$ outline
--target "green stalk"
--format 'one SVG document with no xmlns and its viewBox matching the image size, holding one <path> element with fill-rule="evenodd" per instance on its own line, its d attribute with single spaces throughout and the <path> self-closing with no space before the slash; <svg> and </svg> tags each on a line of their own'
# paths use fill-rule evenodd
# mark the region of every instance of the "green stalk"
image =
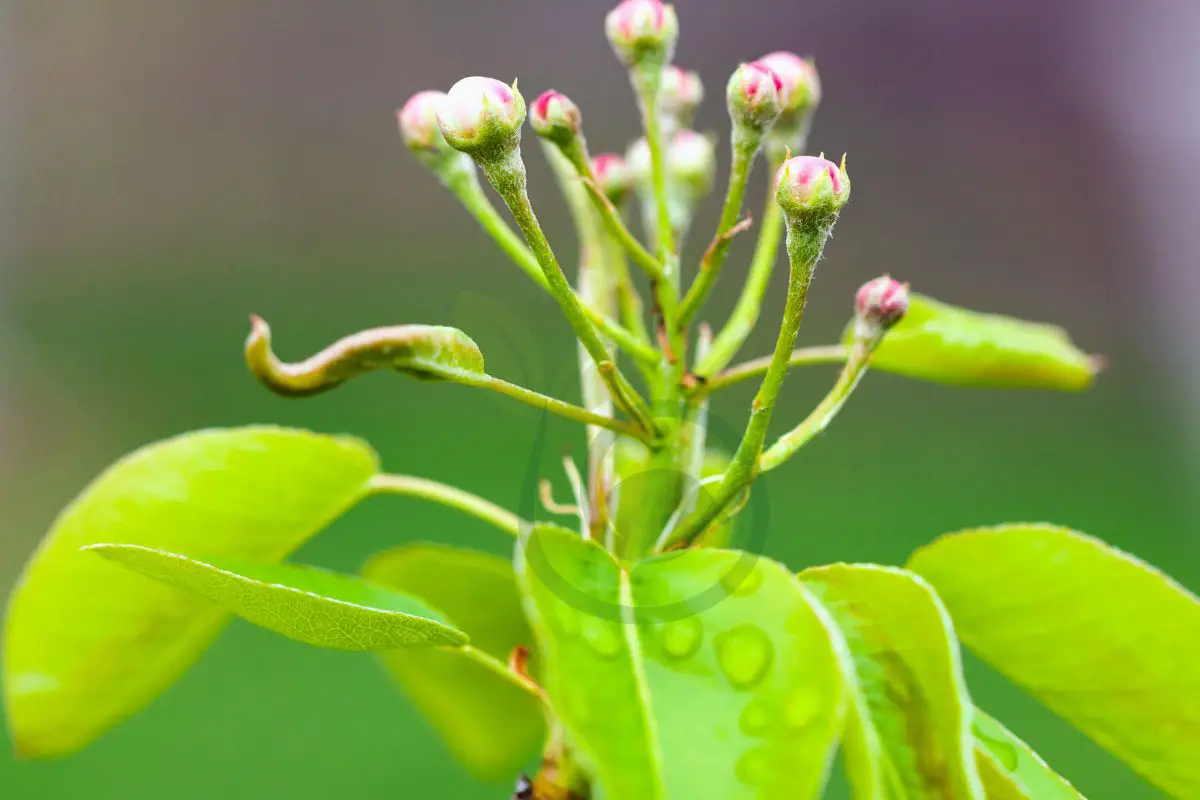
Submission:
<svg viewBox="0 0 1200 800">
<path fill-rule="evenodd" d="M 705 358 L 698 361 L 695 371 L 702 376 L 713 375 L 730 363 L 754 329 L 757 323 L 773 269 L 784 230 L 783 212 L 775 202 L 773 188 L 768 185 L 768 196 L 764 209 L 758 238 L 747 278 L 734 310 L 726 324 L 717 335 L 711 349 Z"/>
<path fill-rule="evenodd" d="M 693 396 L 706 396 L 716 391 L 763 374 L 767 371 L 772 360 L 772 356 L 765 356 L 735 366 L 721 372 L 697 388 Z M 812 346 L 793 350 L 788 360 L 788 368 L 827 364 L 842 364 L 848 359 L 849 351 L 847 346 L 840 345 Z"/>
<path fill-rule="evenodd" d="M 760 148 L 762 136 L 735 125 L 731 141 L 731 172 L 717 231 L 698 272 L 680 307 L 677 324 L 684 329 L 700 310 L 716 282 L 725 260 L 743 204 L 748 180 L 754 160 Z"/>
<path fill-rule="evenodd" d="M 840 411 L 866 372 L 871 356 L 882 337 L 877 336 L 868 340 L 856 342 L 833 388 L 801 423 L 782 437 L 762 454 L 759 466 L 761 473 L 775 468 L 795 454 L 815 436 L 824 431 Z"/>
<path fill-rule="evenodd" d="M 459 383 L 492 390 L 562 417 L 589 425 L 603 428 L 648 442 L 652 439 L 646 429 L 640 426 L 606 416 L 489 375 L 478 376 L 470 376 L 460 379 Z"/>
<path fill-rule="evenodd" d="M 754 480 L 759 471 L 758 465 L 773 410 L 787 372 L 791 354 L 803 317 L 808 293 L 816 267 L 834 220 L 814 217 L 789 226 L 787 240 L 790 265 L 789 287 L 783 320 L 772 357 L 752 405 L 750 419 L 740 444 L 709 504 L 685 518 L 664 544 L 690 540 L 708 528 Z"/>
<path fill-rule="evenodd" d="M 525 170 L 519 150 L 514 150 L 507 158 L 481 165 L 488 179 L 504 200 L 546 277 L 548 291 L 555 297 L 580 341 L 595 362 L 616 404 L 632 417 L 645 431 L 654 431 L 654 426 L 645 403 L 616 367 L 588 316 L 585 307 L 571 288 L 538 221 L 528 197 Z"/>
<path fill-rule="evenodd" d="M 370 479 L 367 485 L 367 492 L 371 495 L 390 494 L 417 497 L 451 507 L 489 523 L 514 537 L 519 536 L 522 531 L 530 529 L 530 524 L 511 512 L 491 502 L 460 489 L 431 480 L 411 476 L 388 474 L 377 474 Z"/>
<path fill-rule="evenodd" d="M 443 182 L 509 258 L 543 289 L 550 291 L 549 282 L 537 258 L 503 218 L 484 192 L 472 163 L 468 160 L 465 165 L 455 165 L 442 174 Z M 657 363 L 658 353 L 643 340 L 607 315 L 587 306 L 583 306 L 588 319 L 602 332 L 638 361 L 645 364 Z"/>
</svg>

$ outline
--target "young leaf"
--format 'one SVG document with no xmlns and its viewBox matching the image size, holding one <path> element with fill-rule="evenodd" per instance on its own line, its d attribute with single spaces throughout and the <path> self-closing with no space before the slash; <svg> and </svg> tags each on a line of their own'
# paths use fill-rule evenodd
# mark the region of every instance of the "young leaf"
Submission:
<svg viewBox="0 0 1200 800">
<path fill-rule="evenodd" d="M 980 773 L 988 800 L 1084 800 L 1082 795 L 1067 781 L 1056 773 L 1026 744 L 997 721 L 977 708 L 974 713 L 973 729 L 976 743 L 976 755 Z"/>
<path fill-rule="evenodd" d="M 295 640 L 318 647 L 352 651 L 374 651 L 442 645 L 459 646 L 466 644 L 469 636 L 432 618 L 437 616 L 415 600 L 360 579 L 311 567 L 285 564 L 256 564 L 214 560 L 210 563 L 178 554 L 135 545 L 115 544 L 95 544 L 84 548 L 141 574 L 177 588 L 193 592 L 252 623 Z"/>
<path fill-rule="evenodd" d="M 455 381 L 484 377 L 484 359 L 476 344 L 462 331 L 444 326 L 406 325 L 369 329 L 345 337 L 305 360 L 294 363 L 281 362 L 272 350 L 270 328 L 264 320 L 254 315 L 251 319 L 252 329 L 245 346 L 245 358 L 252 374 L 271 391 L 288 396 L 307 396 L 325 391 L 363 373 L 389 368 L 421 379 Z"/>
<path fill-rule="evenodd" d="M 1013 525 L 967 531 L 943 537 L 912 555 L 909 567 L 932 582 L 951 613 L 961 640 L 984 659 L 1171 796 L 1182 798 L 1200 797 L 1200 641 L 1200 604 L 1195 596 L 1150 565 L 1082 534 L 1050 525 Z"/>
<path fill-rule="evenodd" d="M 4 693 L 13 740 L 19 753 L 29 757 L 61 755 L 76 750 L 151 701 L 176 680 L 204 652 L 228 616 L 206 600 L 150 580 L 79 549 L 87 545 L 112 541 L 265 563 L 278 562 L 357 501 L 378 466 L 374 453 L 361 441 L 269 426 L 197 432 L 160 442 L 134 452 L 109 468 L 63 511 L 25 569 L 9 603 L 4 634 Z"/>
<path fill-rule="evenodd" d="M 924 580 L 903 570 L 875 565 L 837 564 L 803 571 L 799 577 L 832 615 L 846 639 L 852 662 L 849 681 L 851 718 L 844 744 L 847 769 L 856 797 L 879 799 L 918 797 L 976 800 L 984 796 L 975 761 L 971 727 L 972 709 L 964 682 L 957 643 L 950 620 L 932 588 Z"/>
<path fill-rule="evenodd" d="M 473 640 L 470 648 L 401 650 L 380 654 L 384 664 L 467 770 L 484 781 L 509 778 L 538 753 L 546 735 L 543 709 L 537 693 L 508 669 L 504 663 L 516 647 L 532 645 L 533 637 L 522 610 L 511 564 L 506 560 L 484 553 L 432 544 L 413 544 L 386 551 L 373 557 L 362 570 L 366 578 L 416 597 L 442 613 Z"/>
<path fill-rule="evenodd" d="M 911 294 L 909 311 L 887 334 L 871 359 L 872 368 L 920 379 L 956 385 L 1079 391 L 1090 387 L 1102 362 L 1076 347 L 1062 328 L 1048 324 L 1029 322 L 1006 316 L 980 313 L 943 303 L 922 295 Z M 853 334 L 851 325 L 844 335 L 844 342 L 851 343 Z"/>
<path fill-rule="evenodd" d="M 743 553 L 710 549 L 683 551 L 622 568 L 601 547 L 557 528 L 535 528 L 518 553 L 518 577 L 544 658 L 546 690 L 573 746 L 597 780 L 605 797 L 662 800 L 666 798 L 816 798 L 824 785 L 832 749 L 843 722 L 845 698 L 830 623 L 799 583 L 782 565 Z"/>
</svg>

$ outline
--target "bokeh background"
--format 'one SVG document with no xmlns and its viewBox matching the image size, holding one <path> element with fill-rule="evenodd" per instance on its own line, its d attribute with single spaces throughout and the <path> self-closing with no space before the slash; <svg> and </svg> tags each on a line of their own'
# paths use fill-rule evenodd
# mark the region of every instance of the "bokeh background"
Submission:
<svg viewBox="0 0 1200 800">
<path fill-rule="evenodd" d="M 308 402 L 284 401 L 261 391 L 244 371 L 239 351 L 251 310 L 273 322 L 282 355 L 298 358 L 359 327 L 407 321 L 458 324 L 480 342 L 494 373 L 573 398 L 574 344 L 554 305 L 505 260 L 397 141 L 392 112 L 411 93 L 474 73 L 519 79 L 528 97 L 554 86 L 581 104 L 593 150 L 621 149 L 634 134 L 635 106 L 601 32 L 606 3 L 345 0 L 341 3 L 95 0 L 8 0 L 0 8 L 0 585 L 8 586 L 58 508 L 114 457 L 149 441 L 192 428 L 273 421 L 369 437 L 390 469 L 450 480 L 495 500 L 515 504 L 539 415 L 504 399 L 377 375 Z M 1198 452 L 1200 197 L 1200 7 L 1190 0 L 1010 0 L 1004 3 L 868 0 L 681 2 L 680 64 L 700 70 L 710 92 L 697 127 L 726 132 L 720 89 L 735 63 L 781 47 L 816 55 L 826 88 L 812 149 L 848 155 L 855 193 L 823 265 L 802 339 L 814 343 L 835 337 L 848 315 L 852 288 L 884 270 L 950 302 L 1061 322 L 1112 365 L 1093 392 L 1080 396 L 955 390 L 872 375 L 830 433 L 764 483 L 771 503 L 767 552 L 796 566 L 833 559 L 896 561 L 939 532 L 1007 520 L 1052 520 L 1088 531 L 1168 568 L 1188 587 L 1200 588 L 1195 482 Z M 469 781 L 370 658 L 314 651 L 237 623 L 177 688 L 85 752 L 56 763 L 16 763 L 0 741 L 0 797 L 25 800 L 135 798 L 507 797 L 506 788 Z M 417 501 L 381 498 L 355 510 L 301 552 L 300 559 L 352 571 L 374 549 L 429 538 L 503 552 L 510 544 L 482 525 Z M 978 703 L 1004 718 L 1092 798 L 1157 797 L 1111 758 L 972 659 L 968 665 Z M 575 246 L 539 153 L 527 147 L 536 204 L 565 262 Z M 813 370 L 790 380 L 776 418 L 795 422 L 833 377 Z M 744 237 L 706 317 L 723 321 L 752 237 Z M 740 427 L 752 390 L 742 386 L 715 401 L 715 419 Z M 553 424 L 548 472 L 564 447 L 582 448 L 578 431 Z M 768 352 L 775 333 L 766 323 L 747 347 L 747 356 Z M 775 291 L 763 319 L 777 320 L 783 300 Z M 715 198 L 698 227 L 715 220 Z"/>
</svg>

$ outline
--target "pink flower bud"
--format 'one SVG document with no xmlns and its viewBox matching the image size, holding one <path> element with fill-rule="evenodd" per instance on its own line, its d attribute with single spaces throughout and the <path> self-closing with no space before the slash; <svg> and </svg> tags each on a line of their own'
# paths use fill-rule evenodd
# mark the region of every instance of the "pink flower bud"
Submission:
<svg viewBox="0 0 1200 800">
<path fill-rule="evenodd" d="M 857 291 L 855 304 L 857 321 L 871 329 L 885 330 L 898 322 L 907 312 L 909 305 L 908 285 L 895 280 L 886 275 L 867 282 Z"/>
<path fill-rule="evenodd" d="M 557 144 L 564 145 L 575 139 L 581 131 L 581 112 L 577 105 L 565 95 L 554 90 L 548 90 L 540 95 L 531 106 L 530 113 L 531 126 L 538 135 Z"/>
<path fill-rule="evenodd" d="M 821 86 L 815 65 L 811 58 L 802 58 L 791 52 L 785 51 L 775 51 L 758 59 L 758 63 L 766 66 L 776 73 L 783 85 L 781 95 L 784 112 L 797 111 L 802 113 L 813 109 L 819 104 L 821 97 Z"/>
<path fill-rule="evenodd" d="M 682 69 L 673 65 L 668 65 L 663 72 L 659 98 L 659 103 L 664 116 L 673 121 L 675 127 L 685 128 L 691 125 L 697 108 L 703 99 L 703 85 L 697 72 Z"/>
<path fill-rule="evenodd" d="M 732 124 L 760 134 L 772 126 L 780 115 L 783 105 L 783 84 L 778 75 L 769 67 L 759 62 L 739 65 L 727 84 L 727 104 Z"/>
<path fill-rule="evenodd" d="M 446 96 L 443 92 L 427 90 L 413 95 L 398 113 L 399 129 L 405 143 L 414 153 L 435 156 L 451 150 L 440 129 L 436 112 Z"/>
<path fill-rule="evenodd" d="M 669 61 L 678 37 L 678 21 L 673 7 L 656 0 L 624 0 L 606 16 L 606 34 L 615 53 L 625 66 L 632 67 L 653 59 L 663 63 Z"/>
<path fill-rule="evenodd" d="M 776 201 L 789 218 L 814 212 L 836 213 L 846 204 L 850 194 L 850 182 L 843 163 L 841 167 L 821 157 L 798 156 L 788 159 L 778 170 L 775 180 Z"/>
<path fill-rule="evenodd" d="M 672 137 L 666 153 L 666 172 L 669 180 L 683 185 L 696 195 L 705 194 L 711 189 L 716 168 L 715 147 L 714 142 L 708 137 L 691 130 L 680 130 Z"/>
<path fill-rule="evenodd" d="M 607 197 L 615 203 L 619 203 L 623 198 L 630 185 L 631 179 L 630 172 L 623 157 L 615 153 L 602 153 L 593 157 L 591 164 L 593 175 L 597 184 Z"/>
<path fill-rule="evenodd" d="M 453 86 L 439 105 L 437 115 L 441 130 L 449 144 L 456 149 L 473 155 L 487 153 L 506 153 L 516 149 L 520 141 L 520 129 L 525 117 L 526 109 L 524 101 L 515 85 L 511 87 L 495 79 L 475 76 L 461 79 Z"/>
</svg>

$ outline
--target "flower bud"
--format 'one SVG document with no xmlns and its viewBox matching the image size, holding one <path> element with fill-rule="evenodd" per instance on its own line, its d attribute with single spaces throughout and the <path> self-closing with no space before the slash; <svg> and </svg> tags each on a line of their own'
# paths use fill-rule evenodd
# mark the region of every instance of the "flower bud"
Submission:
<svg viewBox="0 0 1200 800">
<path fill-rule="evenodd" d="M 817 107 L 821 98 L 821 86 L 814 62 L 809 58 L 802 58 L 791 52 L 785 51 L 777 51 L 759 58 L 758 63 L 771 69 L 779 78 L 782 84 L 781 98 L 784 112 L 808 113 Z"/>
<path fill-rule="evenodd" d="M 437 156 L 451 150 L 440 129 L 437 117 L 437 110 L 446 95 L 439 91 L 427 90 L 419 92 L 411 97 L 397 114 L 400 132 L 407 147 L 418 155 Z"/>
<path fill-rule="evenodd" d="M 690 194 L 697 197 L 707 194 L 711 190 L 716 167 L 715 148 L 713 141 L 708 137 L 691 130 L 680 130 L 672 137 L 666 155 L 666 171 L 668 180 L 687 189 Z"/>
<path fill-rule="evenodd" d="M 850 193 L 850 182 L 843 163 L 841 167 L 821 157 L 799 156 L 787 160 L 778 170 L 775 180 L 776 201 L 790 220 L 813 214 L 823 215 L 836 214 L 848 201 Z"/>
<path fill-rule="evenodd" d="M 437 115 L 440 128 L 447 141 L 453 148 L 476 157 L 491 159 L 504 156 L 517 149 L 520 142 L 520 129 L 526 114 L 525 103 L 515 84 L 511 87 L 495 79 L 475 76 L 461 79 L 453 86 L 439 105 Z"/>
<path fill-rule="evenodd" d="M 659 103 L 665 123 L 676 129 L 690 127 L 697 109 L 703 98 L 703 86 L 698 73 L 682 69 L 673 65 L 668 65 L 663 72 L 659 96 Z"/>
<path fill-rule="evenodd" d="M 727 84 L 727 107 L 734 127 L 761 135 L 774 124 L 779 117 L 783 106 L 783 84 L 778 75 L 769 67 L 758 62 L 739 65 Z"/>
<path fill-rule="evenodd" d="M 593 157 L 591 164 L 593 175 L 601 191 L 615 204 L 620 204 L 624 198 L 630 186 L 631 180 L 631 175 L 624 158 L 617 153 L 602 153 Z"/>
<path fill-rule="evenodd" d="M 540 95 L 534 102 L 530 110 L 531 126 L 539 136 L 561 146 L 566 145 L 578 137 L 581 131 L 581 112 L 577 105 L 565 95 L 554 90 L 548 90 Z"/>
<path fill-rule="evenodd" d="M 898 323 L 908 310 L 909 304 L 909 286 L 885 275 L 863 284 L 856 294 L 855 307 L 856 319 L 859 325 L 869 330 L 883 331 Z"/>
<path fill-rule="evenodd" d="M 616 55 L 629 68 L 656 61 L 661 65 L 669 61 L 678 37 L 678 21 L 673 7 L 656 0 L 624 0 L 606 16 L 606 35 Z"/>
</svg>

